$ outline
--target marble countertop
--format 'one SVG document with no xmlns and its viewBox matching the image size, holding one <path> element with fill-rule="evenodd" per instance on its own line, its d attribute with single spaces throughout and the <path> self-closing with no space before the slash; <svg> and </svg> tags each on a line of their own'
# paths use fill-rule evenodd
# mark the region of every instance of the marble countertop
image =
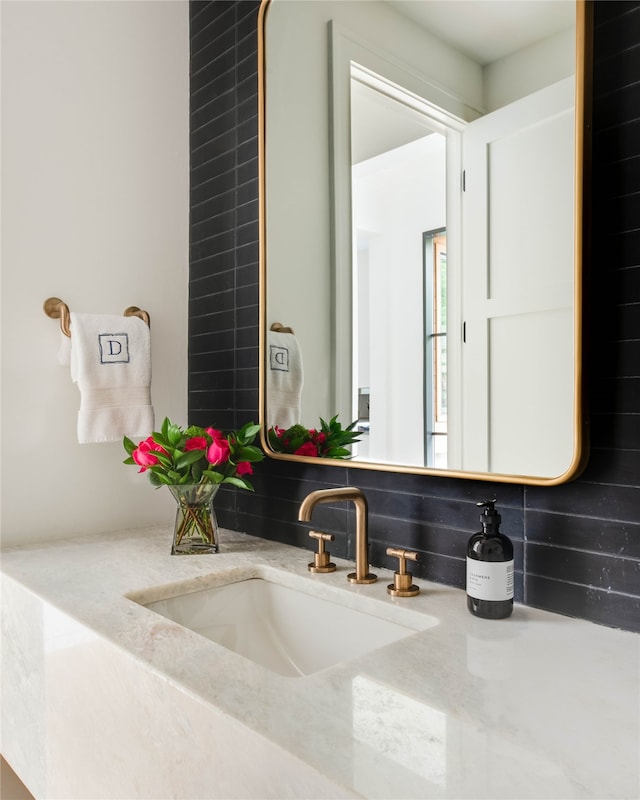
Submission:
<svg viewBox="0 0 640 800">
<path fill-rule="evenodd" d="M 311 552 L 223 530 L 219 554 L 204 556 L 170 556 L 171 530 L 158 527 L 4 549 L 2 556 L 2 572 L 54 608 L 58 609 L 200 702 L 210 705 L 329 778 L 350 797 L 537 798 L 636 798 L 640 796 L 640 636 L 518 605 L 509 620 L 483 621 L 467 613 L 465 592 L 420 580 L 421 594 L 414 598 L 391 598 L 385 591 L 394 574 L 378 568 L 378 583 L 354 587 L 345 579 L 354 564 L 336 558 L 337 572 L 312 576 L 307 569 Z M 257 567 L 313 583 L 314 593 L 336 595 L 347 605 L 367 604 L 367 609 L 401 622 L 406 615 L 427 615 L 435 624 L 399 642 L 305 677 L 289 678 L 274 673 L 144 608 L 141 603 L 223 582 Z"/>
</svg>

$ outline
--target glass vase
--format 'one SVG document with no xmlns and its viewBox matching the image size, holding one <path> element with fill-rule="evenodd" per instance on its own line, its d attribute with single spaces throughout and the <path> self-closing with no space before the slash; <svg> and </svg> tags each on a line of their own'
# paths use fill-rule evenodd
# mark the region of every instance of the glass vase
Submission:
<svg viewBox="0 0 640 800">
<path fill-rule="evenodd" d="M 205 483 L 197 484 L 173 485 L 168 487 L 177 503 L 177 507 L 171 555 L 218 553 L 218 527 L 213 502 L 219 488 L 219 484 Z"/>
</svg>

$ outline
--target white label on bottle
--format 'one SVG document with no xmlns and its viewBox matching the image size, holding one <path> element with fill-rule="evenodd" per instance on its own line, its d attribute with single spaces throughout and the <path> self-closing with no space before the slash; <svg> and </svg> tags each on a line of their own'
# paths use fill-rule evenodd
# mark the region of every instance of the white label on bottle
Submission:
<svg viewBox="0 0 640 800">
<path fill-rule="evenodd" d="M 503 562 L 489 562 L 476 560 L 467 557 L 466 562 L 467 567 L 466 588 L 467 595 L 479 600 L 501 601 L 513 599 L 514 591 L 514 560 Z"/>
</svg>

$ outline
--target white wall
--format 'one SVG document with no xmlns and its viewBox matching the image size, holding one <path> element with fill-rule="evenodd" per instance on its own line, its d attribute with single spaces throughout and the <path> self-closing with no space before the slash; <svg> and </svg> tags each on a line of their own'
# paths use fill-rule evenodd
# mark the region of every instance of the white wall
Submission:
<svg viewBox="0 0 640 800">
<path fill-rule="evenodd" d="M 119 313 L 131 304 L 149 310 L 152 323 L 152 398 L 158 423 L 166 415 L 187 423 L 188 155 L 189 50 L 188 3 L 181 1 L 114 2 L 95 0 L 31 2 L 5 0 L 0 4 L 2 33 L 2 444 L 2 542 L 8 544 L 170 521 L 173 508 L 169 493 L 155 492 L 135 468 L 121 465 L 125 454 L 120 443 L 79 445 L 75 429 L 80 393 L 56 358 L 60 337 L 58 323 L 45 317 L 41 303 L 52 294 L 63 299 L 73 311 Z"/>
<path fill-rule="evenodd" d="M 485 108 L 487 112 L 493 111 L 567 77 L 575 74 L 576 43 L 575 28 L 556 34 L 486 66 L 483 71 Z"/>
</svg>

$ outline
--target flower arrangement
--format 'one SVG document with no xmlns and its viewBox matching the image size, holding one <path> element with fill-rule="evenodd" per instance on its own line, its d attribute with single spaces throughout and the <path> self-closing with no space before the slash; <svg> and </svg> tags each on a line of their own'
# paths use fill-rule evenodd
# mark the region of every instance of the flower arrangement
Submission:
<svg viewBox="0 0 640 800">
<path fill-rule="evenodd" d="M 353 456 L 347 447 L 358 442 L 359 433 L 353 430 L 356 424 L 356 420 L 343 429 L 337 414 L 327 423 L 320 417 L 320 429 L 308 429 L 301 425 L 297 424 L 286 429 L 277 426 L 269 427 L 267 434 L 268 441 L 273 451 L 282 453 L 327 458 L 345 459 Z"/>
<path fill-rule="evenodd" d="M 150 481 L 155 487 L 191 484 L 230 484 L 253 492 L 253 487 L 247 477 L 253 473 L 252 464 L 263 459 L 265 454 L 253 442 L 261 427 L 249 421 L 239 430 L 224 434 L 218 429 L 189 426 L 185 430 L 165 417 L 159 432 L 154 432 L 138 444 L 124 436 L 123 445 L 129 457 L 123 463 L 137 465 L 141 473 L 147 473 Z"/>
</svg>

